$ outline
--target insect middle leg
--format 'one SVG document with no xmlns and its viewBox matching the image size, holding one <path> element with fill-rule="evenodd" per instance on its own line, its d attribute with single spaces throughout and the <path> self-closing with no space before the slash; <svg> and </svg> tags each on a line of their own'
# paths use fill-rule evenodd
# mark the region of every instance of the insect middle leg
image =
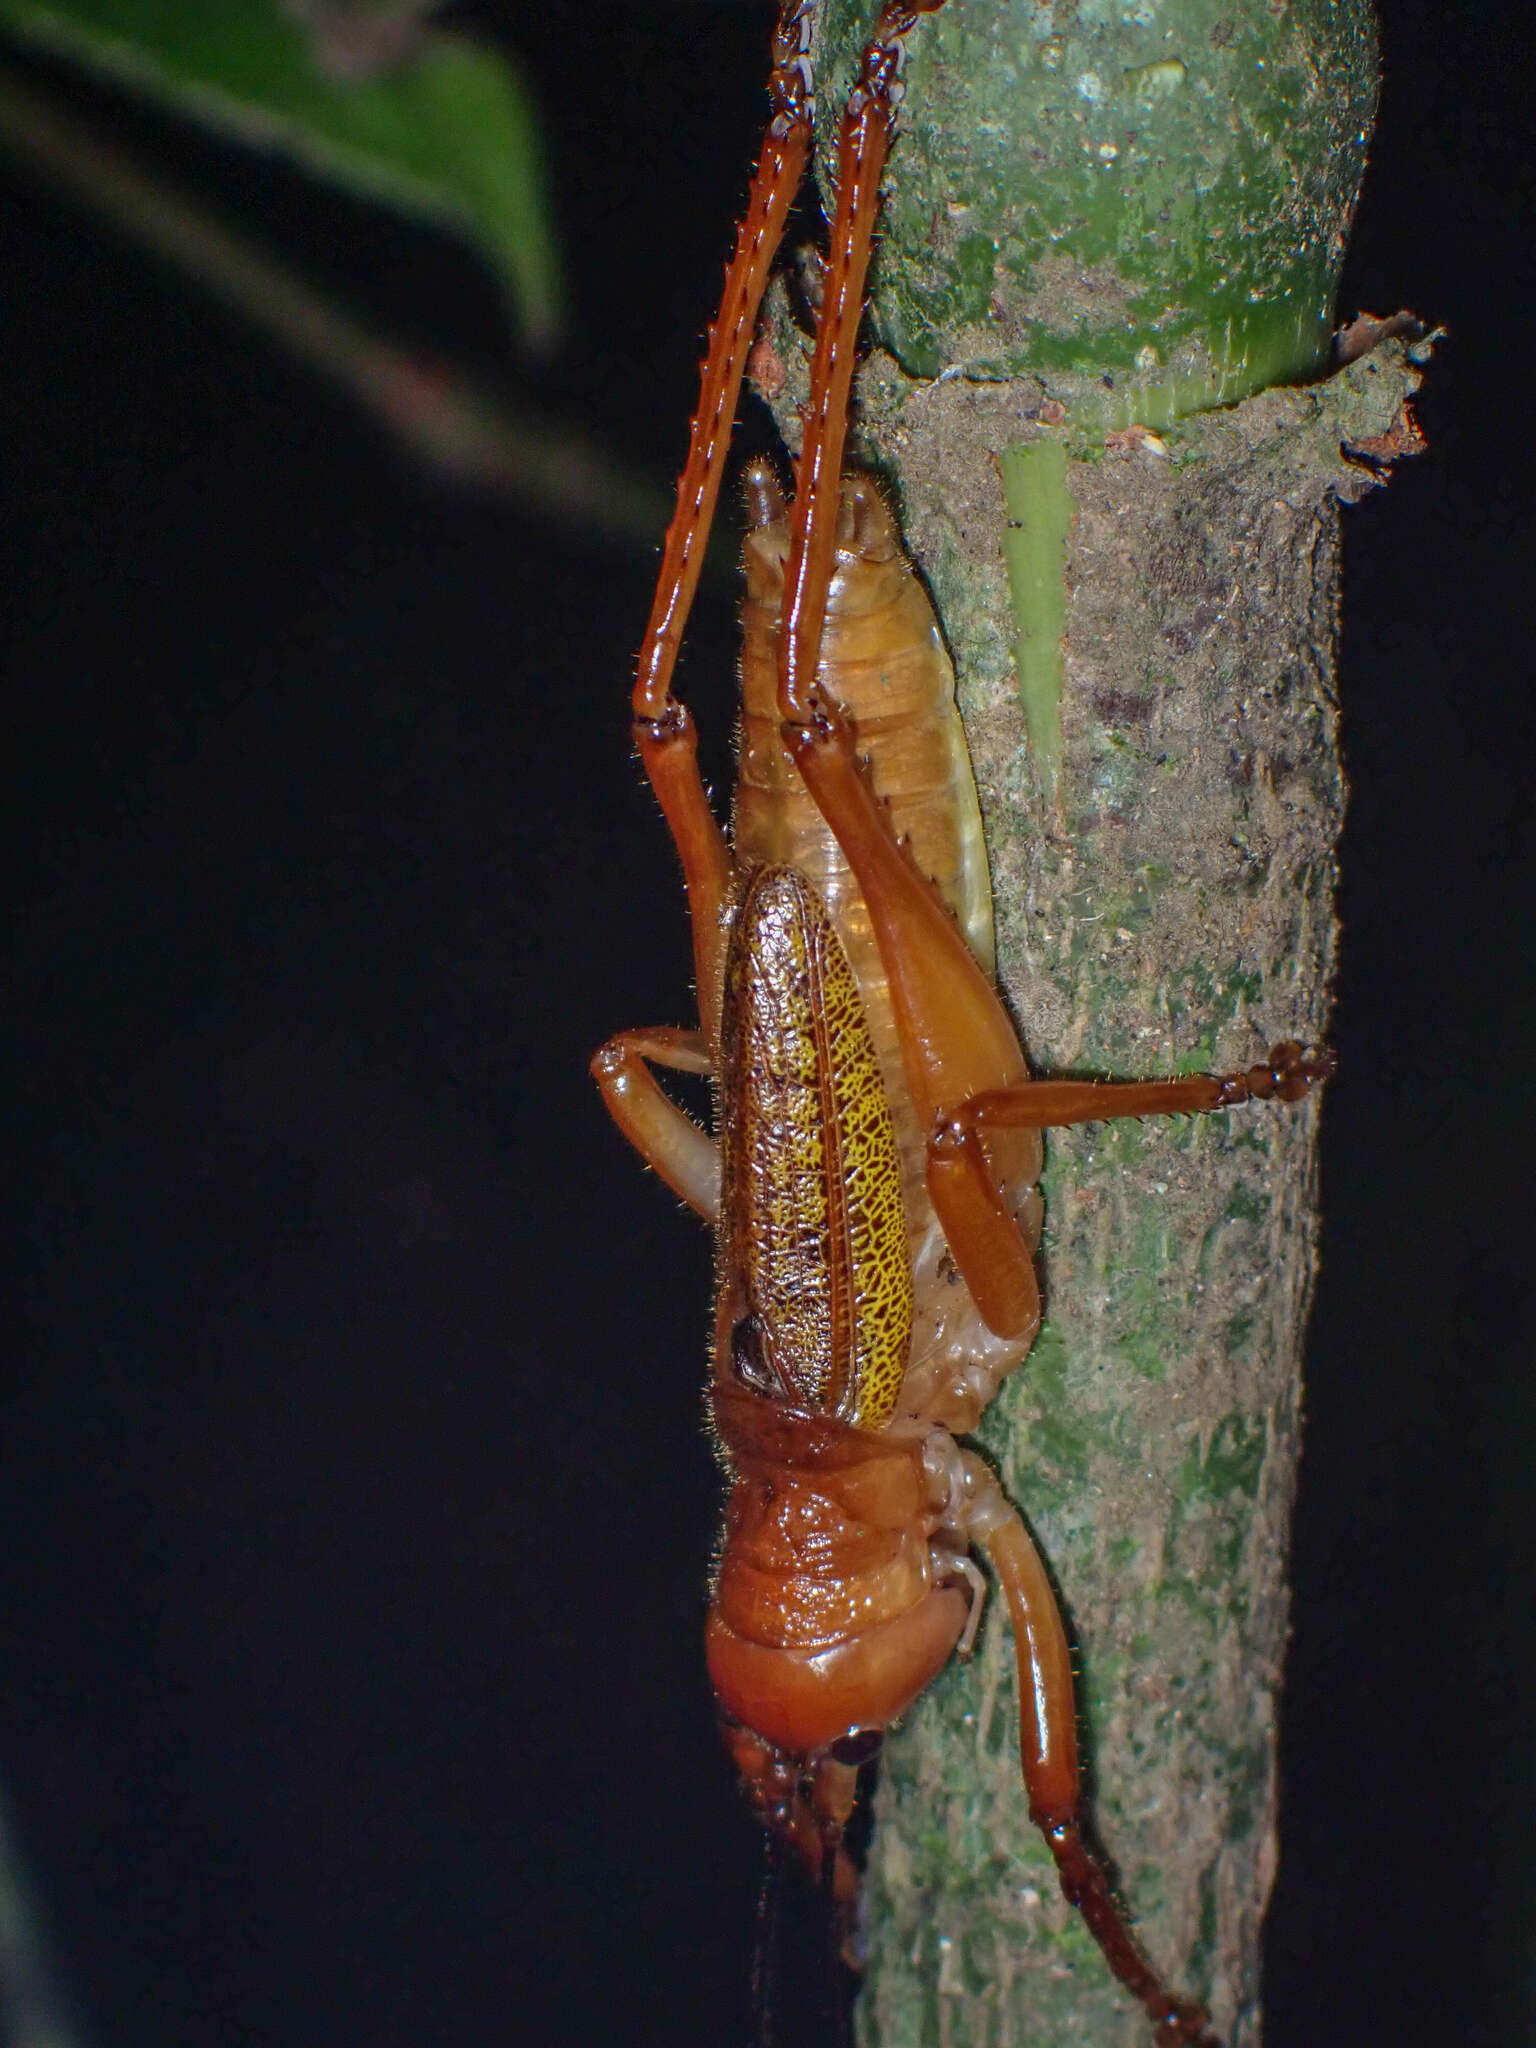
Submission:
<svg viewBox="0 0 1536 2048">
<path fill-rule="evenodd" d="M 942 1111 L 929 1143 L 928 1180 L 939 1213 L 953 1217 L 960 1240 L 949 1234 L 951 1248 L 991 1327 L 997 1328 L 977 1287 L 997 1297 L 997 1314 L 1008 1316 L 1010 1291 L 1027 1293 L 1033 1277 L 1033 1252 L 1009 1231 L 995 1164 L 988 1156 L 989 1135 L 1067 1127 L 1081 1123 L 1172 1114 L 1194 1114 L 1233 1107 L 1251 1100 L 1299 1101 L 1334 1071 L 1334 1056 L 1326 1050 L 1306 1051 L 1293 1040 L 1272 1047 L 1267 1060 L 1240 1072 L 1143 1081 L 1011 1080 L 973 1093 L 950 1111 Z"/>
<path fill-rule="evenodd" d="M 599 1048 L 590 1065 L 613 1121 L 651 1167 L 704 1221 L 714 1224 L 719 1214 L 721 1172 L 718 1145 L 661 1088 L 650 1068 L 655 1064 L 679 1072 L 711 1077 L 714 1064 L 704 1034 L 671 1026 L 621 1031 Z"/>
</svg>

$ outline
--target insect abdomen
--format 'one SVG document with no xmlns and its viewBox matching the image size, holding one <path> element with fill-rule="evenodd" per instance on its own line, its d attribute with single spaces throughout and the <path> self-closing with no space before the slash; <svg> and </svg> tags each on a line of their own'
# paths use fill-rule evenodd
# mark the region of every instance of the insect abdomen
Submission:
<svg viewBox="0 0 1536 2048">
<path fill-rule="evenodd" d="M 967 1595 L 942 1582 L 931 1541 L 937 1520 L 924 1469 L 921 1439 L 851 1430 L 836 1422 L 795 1415 L 736 1386 L 716 1385 L 711 1403 L 715 1426 L 734 1475 L 705 1642 L 712 1680 L 723 1711 L 790 1756 L 806 1758 L 855 1728 L 882 1728 L 906 1710 L 950 1655 L 966 1619 Z"/>
<path fill-rule="evenodd" d="M 766 863 L 796 868 L 826 908 L 857 980 L 901 1155 L 908 1258 L 915 1296 L 915 1325 L 900 1408 L 969 1429 L 1029 1340 L 1004 1340 L 986 1328 L 967 1290 L 946 1278 L 947 1252 L 926 1186 L 926 1139 L 908 1092 L 888 982 L 866 906 L 843 853 L 780 739 L 777 656 L 788 524 L 773 472 L 759 463 L 747 475 L 751 525 L 743 552 L 748 594 L 743 610 L 742 708 L 732 840 L 742 870 Z M 950 663 L 927 594 L 907 559 L 890 509 L 871 480 L 855 476 L 843 482 L 837 558 L 828 604 L 817 686 L 847 714 L 876 793 L 887 805 L 892 829 L 949 908 L 987 975 L 994 971 L 992 900 L 979 808 Z M 1020 1135 L 1005 1175 L 1026 1238 L 1039 1236 L 1038 1199 L 1025 1193 L 1039 1171 L 1039 1138 Z"/>
<path fill-rule="evenodd" d="M 950 907 L 987 974 L 994 970 L 991 891 L 974 780 L 956 702 L 953 670 L 926 593 L 906 557 L 891 512 L 869 478 L 845 480 L 837 560 L 829 597 L 817 685 L 848 714 L 896 834 L 909 842 L 914 861 Z M 882 977 L 872 958 L 868 920 L 847 863 L 781 743 L 776 655 L 789 528 L 771 475 L 760 465 L 749 479 L 749 502 L 762 516 L 747 537 L 744 556 L 748 592 L 743 614 L 742 713 L 733 838 L 741 865 L 785 864 L 806 875 L 831 912 L 863 988 Z"/>
</svg>

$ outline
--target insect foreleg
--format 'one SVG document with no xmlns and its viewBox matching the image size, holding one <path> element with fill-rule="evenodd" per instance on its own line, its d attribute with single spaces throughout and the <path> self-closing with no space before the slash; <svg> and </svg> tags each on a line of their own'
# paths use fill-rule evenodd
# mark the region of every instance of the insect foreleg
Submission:
<svg viewBox="0 0 1536 2048">
<path fill-rule="evenodd" d="M 637 744 L 641 759 L 659 801 L 682 865 L 690 918 L 700 1023 L 709 1047 L 718 1048 L 724 962 L 722 912 L 732 883 L 733 867 L 725 836 L 711 809 L 698 769 L 696 731 L 686 708 L 674 701 L 662 720 L 636 719 Z"/>
</svg>

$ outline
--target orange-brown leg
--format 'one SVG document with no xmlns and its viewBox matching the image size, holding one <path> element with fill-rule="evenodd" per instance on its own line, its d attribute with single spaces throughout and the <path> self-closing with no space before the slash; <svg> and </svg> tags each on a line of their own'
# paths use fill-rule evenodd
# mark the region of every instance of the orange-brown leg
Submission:
<svg viewBox="0 0 1536 2048">
<path fill-rule="evenodd" d="M 642 649 L 631 703 L 639 750 L 682 859 L 692 927 L 701 1022 L 711 1045 L 718 1043 L 721 976 L 720 913 L 732 877 L 729 852 L 697 770 L 696 737 L 687 710 L 671 695 L 671 677 L 694 596 L 717 501 L 744 371 L 763 295 L 788 213 L 801 183 L 811 140 L 811 86 L 808 53 L 811 0 L 782 0 L 774 41 L 770 81 L 771 115 L 703 367 L 700 396 Z"/>
<path fill-rule="evenodd" d="M 862 775 L 845 717 L 813 689 L 836 545 L 848 402 L 882 172 L 894 124 L 904 39 L 919 15 L 943 0 L 888 0 L 867 49 L 839 131 L 838 196 L 796 486 L 780 644 L 779 703 L 785 741 L 808 789 L 848 858 L 868 907 L 891 991 L 907 1084 L 920 1119 L 939 1127 L 928 1160 L 927 1185 L 947 1241 L 988 1325 L 1001 1336 L 1024 1336 L 1038 1324 L 1040 1305 L 1032 1258 L 1007 1206 L 1003 1189 L 1037 1171 L 1039 1155 L 1023 1138 L 1046 1125 L 1110 1116 L 1207 1109 L 1270 1093 L 1292 1100 L 1326 1072 L 1326 1056 L 1308 1063 L 1295 1048 L 1278 1048 L 1269 1067 L 1241 1076 L 1152 1084 L 1031 1083 L 1010 1020 L 945 907 L 893 839 Z"/>
<path fill-rule="evenodd" d="M 968 1531 L 990 1559 L 1009 1606 L 1018 1663 L 1021 1759 L 1031 1815 L 1053 1853 L 1065 1897 L 1080 1911 L 1114 1973 L 1155 2021 L 1157 2041 L 1169 2048 L 1217 2048 L 1203 2007 L 1175 1998 L 1148 1963 L 1121 1916 L 1106 1873 L 1085 1842 L 1070 1653 L 1062 1617 L 1045 1566 L 1025 1526 L 979 1457 L 962 1453 L 972 1489 Z"/>
<path fill-rule="evenodd" d="M 837 202 L 816 336 L 801 452 L 796 468 L 795 513 L 785 571 L 779 700 L 781 717 L 800 726 L 809 719 L 834 559 L 849 398 L 881 183 L 900 98 L 905 39 L 920 14 L 937 11 L 943 0 L 887 0 L 863 55 L 859 77 L 848 99 L 839 133 Z"/>
<path fill-rule="evenodd" d="M 1287 1042 L 1272 1048 L 1267 1062 L 1224 1076 L 1201 1075 L 1151 1082 L 1022 1081 L 982 1089 L 942 1116 L 929 1146 L 928 1183 L 951 1250 L 988 1325 L 1001 1335 L 1023 1334 L 1032 1315 L 1038 1316 L 1038 1295 L 1030 1252 L 1014 1232 L 1010 1243 L 993 1151 L 1001 1134 L 1127 1117 L 1206 1112 L 1254 1100 L 1298 1101 L 1334 1071 L 1334 1055 Z"/>
<path fill-rule="evenodd" d="M 686 709 L 674 701 L 666 718 L 653 722 L 636 720 L 638 750 L 669 827 L 682 864 L 694 955 L 696 995 L 704 1041 L 710 1049 L 718 1048 L 724 969 L 722 913 L 731 885 L 733 871 L 728 844 L 712 812 L 697 766 L 697 735 Z"/>
<path fill-rule="evenodd" d="M 957 1133 L 947 1145 L 930 1147 L 929 1189 L 945 1235 L 989 1324 L 1001 1334 L 1021 1334 L 1039 1320 L 1039 1298 L 1031 1256 L 1005 1203 L 1002 1186 L 1038 1162 L 1037 1121 L 1016 1112 L 1032 1088 L 1017 1039 L 1000 1001 L 932 887 L 895 843 L 862 775 L 846 718 L 814 690 L 836 535 L 847 408 L 879 183 L 893 122 L 902 38 L 926 4 L 885 7 L 845 115 L 839 145 L 839 201 L 818 332 L 785 584 L 779 698 L 784 740 L 859 881 L 892 991 L 906 1081 L 919 1115 Z M 1045 1569 L 1021 1521 L 979 1459 L 964 1453 L 970 1482 L 967 1533 L 988 1552 L 1010 1605 L 1019 1656 L 1022 1758 L 1032 1814 L 1053 1850 L 1066 1896 L 1078 1907 L 1116 1974 L 1143 2004 L 1167 2048 L 1215 2048 L 1202 2010 L 1173 1998 L 1142 1956 L 1118 1912 L 1107 1878 L 1083 1842 L 1073 1689 L 1066 1634 Z M 964 1120 L 975 1104 L 989 1105 L 982 1117 Z"/>
<path fill-rule="evenodd" d="M 907 1085 L 920 1120 L 931 1129 L 972 1099 L 1026 1087 L 1028 1071 L 1013 1028 L 993 987 L 936 892 L 894 840 L 857 761 L 847 722 L 837 709 L 823 704 L 805 727 L 786 723 L 783 734 L 807 786 L 849 860 L 868 908 L 890 988 Z M 930 1145 L 927 1178 L 929 1194 L 951 1250 L 989 1326 L 1001 1336 L 1024 1337 L 1039 1323 L 1040 1301 L 1033 1260 L 1004 1197 L 1003 1188 L 1032 1180 L 1039 1169 L 1039 1138 L 1001 1126 L 985 1145 L 973 1130 L 945 1146 Z"/>
<path fill-rule="evenodd" d="M 661 1178 L 709 1224 L 717 1222 L 720 1199 L 720 1164 L 717 1144 L 660 1088 L 649 1063 L 700 1075 L 712 1074 L 710 1051 L 702 1033 L 669 1027 L 621 1032 L 605 1043 L 594 1056 L 590 1066 L 614 1122 Z"/>
<path fill-rule="evenodd" d="M 1197 1075 L 1154 1081 L 1089 1082 L 1069 1080 L 1030 1081 L 1018 1086 L 980 1092 L 954 1111 L 953 1127 L 984 1132 L 1006 1129 L 1041 1129 L 1097 1121 L 1167 1114 L 1192 1114 L 1227 1108 L 1252 1100 L 1300 1101 L 1336 1071 L 1332 1052 L 1287 1041 L 1272 1047 L 1266 1061 L 1227 1075 Z"/>
</svg>

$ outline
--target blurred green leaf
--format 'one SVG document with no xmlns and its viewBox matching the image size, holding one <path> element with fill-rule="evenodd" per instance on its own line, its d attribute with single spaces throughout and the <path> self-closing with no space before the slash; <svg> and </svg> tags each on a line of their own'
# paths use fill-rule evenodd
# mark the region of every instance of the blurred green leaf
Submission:
<svg viewBox="0 0 1536 2048">
<path fill-rule="evenodd" d="M 522 336 L 534 346 L 548 343 L 558 322 L 559 287 L 536 123 L 527 90 L 506 55 L 427 25 L 411 38 L 404 61 L 361 77 L 328 76 L 302 26 L 275 0 L 0 0 L 0 24 L 155 96 L 211 127 L 302 160 L 328 178 L 409 211 L 449 221 L 470 235 L 505 282 Z"/>
</svg>

